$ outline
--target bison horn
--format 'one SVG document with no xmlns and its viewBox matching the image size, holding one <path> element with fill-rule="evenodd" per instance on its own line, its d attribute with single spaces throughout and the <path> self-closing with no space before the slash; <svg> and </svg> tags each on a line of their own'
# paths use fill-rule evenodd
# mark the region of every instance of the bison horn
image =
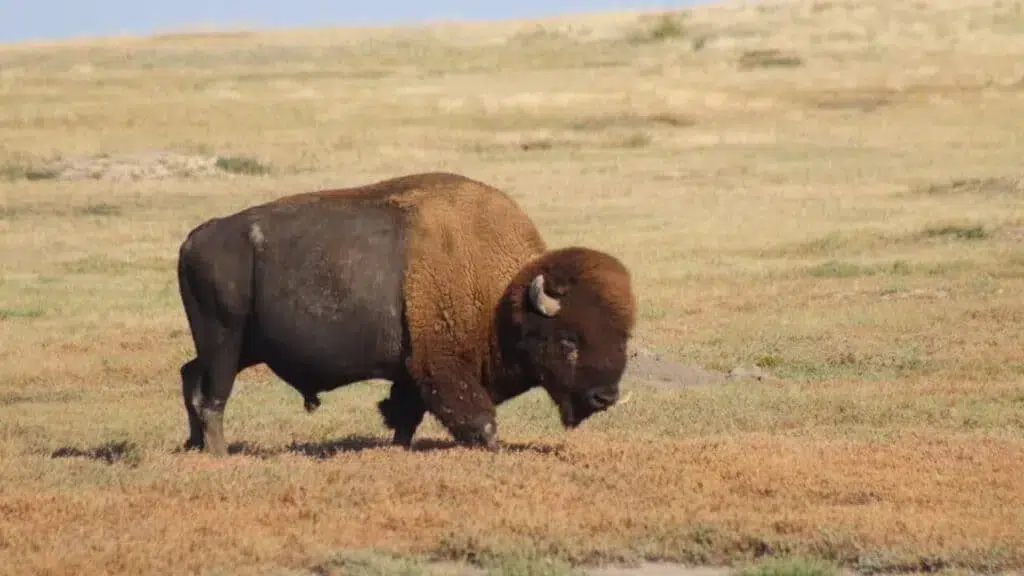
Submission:
<svg viewBox="0 0 1024 576">
<path fill-rule="evenodd" d="M 560 304 L 559 300 L 548 295 L 544 290 L 544 279 L 543 274 L 538 274 L 531 282 L 529 286 L 529 293 L 531 302 L 538 311 L 548 317 L 553 317 L 558 314 L 560 308 Z"/>
<path fill-rule="evenodd" d="M 632 392 L 628 392 L 625 396 L 621 397 L 615 404 L 617 406 L 621 406 L 629 402 L 631 398 L 632 394 Z"/>
</svg>

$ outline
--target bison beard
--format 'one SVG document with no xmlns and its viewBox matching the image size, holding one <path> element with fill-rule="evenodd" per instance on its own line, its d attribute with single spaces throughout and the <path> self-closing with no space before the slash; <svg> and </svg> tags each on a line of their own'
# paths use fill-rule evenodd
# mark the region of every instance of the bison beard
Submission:
<svg viewBox="0 0 1024 576">
<path fill-rule="evenodd" d="M 549 251 L 527 215 L 502 191 L 456 174 L 432 173 L 396 178 L 361 187 L 293 195 L 202 223 L 190 232 L 179 250 L 178 276 L 180 293 L 196 349 L 196 357 L 181 367 L 182 391 L 191 433 L 185 447 L 226 454 L 222 417 L 238 371 L 262 362 L 302 395 L 307 412 L 319 408 L 318 394 L 353 382 L 378 378 L 392 381 L 390 393 L 377 407 L 396 444 L 409 448 L 426 412 L 433 414 L 461 444 L 497 449 L 496 405 L 541 385 L 558 406 L 564 426 L 573 427 L 619 401 L 618 383 L 626 364 L 626 345 L 635 322 L 635 302 L 627 269 L 611 255 L 580 247 Z"/>
</svg>

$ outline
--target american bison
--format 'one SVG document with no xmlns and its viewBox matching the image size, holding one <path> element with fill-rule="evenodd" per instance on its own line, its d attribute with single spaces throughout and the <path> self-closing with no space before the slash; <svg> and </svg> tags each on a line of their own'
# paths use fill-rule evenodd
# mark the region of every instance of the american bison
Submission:
<svg viewBox="0 0 1024 576">
<path fill-rule="evenodd" d="M 392 383 L 389 396 L 377 404 L 385 425 L 394 431 L 393 443 L 408 448 L 426 410 L 432 413 L 460 444 L 497 448 L 495 406 L 540 385 L 558 407 L 564 427 L 571 428 L 619 401 L 619 381 L 627 363 L 627 344 L 635 323 L 635 301 L 628 269 L 612 255 L 578 246 L 550 251 L 528 216 L 504 191 L 450 172 L 407 175 L 355 188 L 316 191 L 288 196 L 205 222 L 194 228 L 180 246 L 178 266 L 179 290 L 197 353 L 181 367 L 182 390 L 191 433 L 185 447 L 224 456 L 223 413 L 237 373 L 261 362 L 303 395 L 307 411 L 319 406 L 318 394 L 358 381 L 384 378 Z"/>
</svg>

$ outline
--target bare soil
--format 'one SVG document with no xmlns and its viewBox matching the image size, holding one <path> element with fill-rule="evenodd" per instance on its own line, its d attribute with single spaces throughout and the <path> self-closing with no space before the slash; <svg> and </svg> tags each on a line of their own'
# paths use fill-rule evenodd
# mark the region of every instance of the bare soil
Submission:
<svg viewBox="0 0 1024 576">
<path fill-rule="evenodd" d="M 753 366 L 739 365 L 728 372 L 717 371 L 698 365 L 682 363 L 666 358 L 661 354 L 643 346 L 636 346 L 631 352 L 631 356 L 624 378 L 670 388 L 684 388 L 719 384 L 729 381 L 737 380 L 760 381 L 773 378 L 769 372 L 759 367 Z"/>
<path fill-rule="evenodd" d="M 95 156 L 76 156 L 58 159 L 44 164 L 40 171 L 48 175 L 49 179 L 65 181 L 93 180 L 119 182 L 130 181 L 150 181 L 182 178 L 205 177 L 223 173 L 217 166 L 217 155 L 191 154 L 168 151 L 148 151 L 134 153 L 106 154 Z"/>
</svg>

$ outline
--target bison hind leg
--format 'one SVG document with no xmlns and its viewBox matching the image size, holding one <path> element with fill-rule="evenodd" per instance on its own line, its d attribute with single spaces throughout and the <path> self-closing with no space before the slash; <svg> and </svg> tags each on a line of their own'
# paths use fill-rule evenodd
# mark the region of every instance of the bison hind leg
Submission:
<svg viewBox="0 0 1024 576">
<path fill-rule="evenodd" d="M 203 431 L 204 426 L 199 413 L 203 402 L 202 389 L 203 371 L 196 357 L 182 365 L 180 372 L 182 383 L 182 394 L 188 417 L 189 431 L 189 436 L 184 445 L 184 450 L 203 450 L 205 446 Z"/>
<path fill-rule="evenodd" d="M 321 405 L 321 401 L 316 393 L 303 393 L 304 401 L 304 407 L 307 412 L 311 413 L 318 409 Z"/>
<path fill-rule="evenodd" d="M 394 430 L 393 444 L 407 448 L 411 448 L 412 440 L 416 430 L 423 420 L 426 411 L 426 407 L 417 388 L 411 383 L 405 380 L 395 380 L 390 388 L 390 396 L 378 402 L 378 409 L 384 420 L 385 425 L 390 429 Z"/>
<path fill-rule="evenodd" d="M 201 447 L 213 456 L 226 456 L 228 452 L 223 430 L 223 415 L 234 384 L 235 377 L 239 369 L 252 364 L 251 359 L 242 359 L 242 332 L 237 330 L 220 329 L 217 346 L 202 349 L 194 365 L 187 364 L 182 368 L 183 380 L 183 388 L 186 394 L 186 405 L 189 409 L 190 435 L 188 445 Z M 191 382 L 192 393 L 187 392 Z"/>
</svg>

